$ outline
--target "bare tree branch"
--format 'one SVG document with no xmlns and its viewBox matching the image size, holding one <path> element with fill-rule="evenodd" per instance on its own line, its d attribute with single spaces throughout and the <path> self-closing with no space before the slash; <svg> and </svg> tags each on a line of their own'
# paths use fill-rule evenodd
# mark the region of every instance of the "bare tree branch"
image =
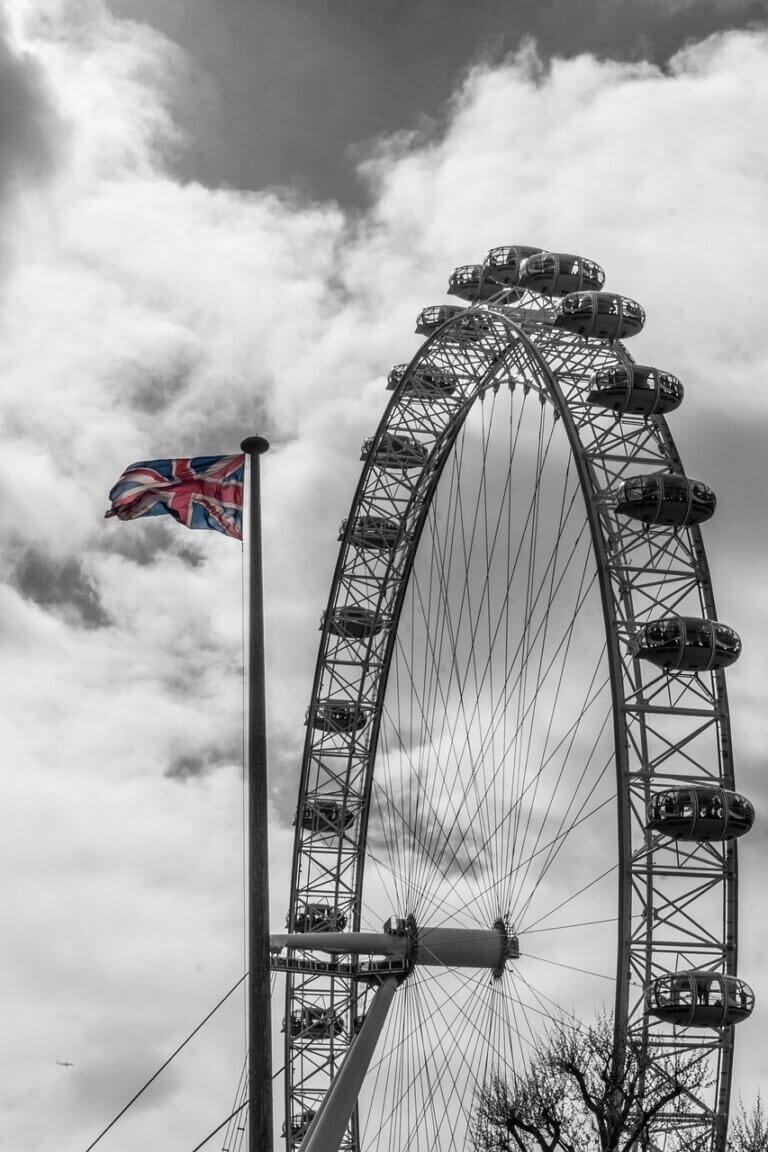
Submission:
<svg viewBox="0 0 768 1152">
<path fill-rule="evenodd" d="M 748 1113 L 741 1099 L 739 1103 L 739 1111 L 733 1123 L 729 1137 L 728 1146 L 729 1152 L 768 1152 L 768 1114 L 759 1093 L 756 1102 Z"/>
<path fill-rule="evenodd" d="M 652 1134 L 654 1124 L 678 1098 L 695 1097 L 705 1081 L 707 1071 L 696 1055 L 651 1056 L 628 1036 L 616 1043 L 611 1017 L 602 1014 L 592 1025 L 575 1025 L 568 1020 L 557 1021 L 536 1052 L 526 1074 L 512 1073 L 508 1081 L 497 1075 L 477 1094 L 473 1134 L 478 1152 L 629 1152 L 641 1145 L 644 1136 Z M 753 1152 L 751 1143 L 735 1146 L 732 1152 Z M 756 1144 L 754 1152 L 767 1152 L 768 1145 Z"/>
</svg>

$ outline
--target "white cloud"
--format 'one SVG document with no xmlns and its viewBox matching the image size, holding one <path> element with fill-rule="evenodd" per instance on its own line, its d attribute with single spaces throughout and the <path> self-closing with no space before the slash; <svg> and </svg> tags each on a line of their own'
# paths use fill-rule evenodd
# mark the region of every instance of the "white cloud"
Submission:
<svg viewBox="0 0 768 1152">
<path fill-rule="evenodd" d="M 756 110 L 768 99 L 768 36 L 758 32 L 719 36 L 681 52 L 666 71 L 578 57 L 542 71 L 530 54 L 470 74 L 440 140 L 424 145 L 408 136 L 384 142 L 366 166 L 373 206 L 359 222 L 332 205 L 298 205 L 276 195 L 180 185 L 168 174 L 164 158 L 181 144 L 172 120 L 178 50 L 147 27 L 113 19 L 98 0 L 75 4 L 15 0 L 10 13 L 15 40 L 39 69 L 65 126 L 54 173 L 4 209 L 11 242 L 0 309 L 3 445 L 0 479 L 4 577 L 32 546 L 59 562 L 74 555 L 86 565 L 113 625 L 88 632 L 3 585 L 0 592 L 7 818 L 2 840 L 6 909 L 18 926 L 8 960 L 6 1034 L 20 1037 L 5 1073 L 8 1147 L 37 1152 L 63 1131 L 82 1144 L 240 972 L 240 780 L 234 764 L 182 784 L 163 775 L 174 758 L 226 754 L 240 739 L 240 556 L 232 542 L 101 520 L 107 490 L 125 463 L 152 456 L 235 449 L 242 434 L 264 431 L 275 443 L 264 464 L 271 731 L 280 768 L 280 811 L 290 810 L 317 635 L 341 521 L 356 480 L 358 447 L 384 408 L 384 371 L 416 350 L 411 321 L 420 306 L 441 300 L 452 265 L 477 260 L 493 244 L 531 242 L 582 253 L 606 265 L 609 286 L 640 299 L 650 318 L 635 352 L 682 375 L 689 395 L 673 426 L 692 471 L 719 482 L 730 522 L 711 532 L 721 614 L 745 635 L 745 656 L 732 680 L 737 746 L 750 754 L 740 785 L 764 796 L 759 774 L 766 733 L 762 698 L 768 619 L 761 591 L 763 462 L 738 457 L 740 435 L 758 443 L 768 421 L 760 239 L 765 237 L 766 151 Z M 182 1149 L 223 1117 L 238 1070 L 204 1056 L 164 1110 L 150 1106 L 105 1149 L 151 1146 L 160 1131 Z M 274 821 L 274 924 L 283 920 L 290 831 Z M 748 917 L 741 970 L 758 972 L 766 932 Z M 743 1040 L 754 1059 L 764 1010 L 761 1006 Z M 235 1021 L 214 1045 L 218 1061 L 238 1036 Z M 158 555 L 152 564 L 121 554 L 139 542 Z M 729 459 L 718 456 L 719 424 L 727 415 Z M 202 1087 L 212 1076 L 219 1102 L 206 1110 Z M 740 513 L 740 492 L 752 487 L 749 518 Z"/>
</svg>

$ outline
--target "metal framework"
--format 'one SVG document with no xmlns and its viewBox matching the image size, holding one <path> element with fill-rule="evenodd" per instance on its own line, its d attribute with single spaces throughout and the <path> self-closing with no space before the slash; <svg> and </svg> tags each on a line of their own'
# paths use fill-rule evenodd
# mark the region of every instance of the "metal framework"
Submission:
<svg viewBox="0 0 768 1152">
<path fill-rule="evenodd" d="M 648 471 L 684 471 L 664 417 L 624 414 L 619 418 L 586 400 L 594 372 L 633 362 L 622 344 L 578 336 L 555 326 L 553 307 L 532 292 L 509 304 L 503 294 L 454 315 L 423 343 L 397 384 L 375 436 L 366 442 L 360 480 L 340 537 L 340 549 L 323 626 L 308 717 L 298 804 L 288 930 L 360 932 L 366 917 L 365 861 L 381 855 L 377 828 L 375 854 L 367 842 L 382 758 L 393 754 L 389 736 L 380 748 L 401 614 L 414 593 L 411 579 L 423 534 L 436 531 L 429 515 L 441 481 L 464 451 L 462 432 L 472 407 L 508 388 L 535 412 L 540 401 L 539 438 L 564 435 L 584 502 L 592 586 L 599 591 L 612 745 L 617 844 L 610 871 L 616 929 L 615 1018 L 655 1053 L 696 1050 L 706 1068 L 702 1087 L 657 1120 L 651 1146 L 670 1149 L 682 1131 L 690 1148 L 723 1152 L 733 1051 L 733 1028 L 679 1030 L 645 1015 L 644 990 L 657 975 L 693 968 L 732 974 L 736 971 L 736 849 L 734 841 L 682 843 L 646 829 L 646 806 L 659 788 L 695 782 L 734 787 L 726 689 L 722 671 L 688 673 L 661 671 L 635 656 L 632 641 L 642 625 L 660 617 L 689 615 L 717 619 L 708 568 L 699 528 L 645 527 L 616 512 L 615 490 L 625 478 Z M 378 976 L 355 951 L 327 956 L 312 947 L 298 948 L 296 939 L 275 966 L 287 972 L 286 1015 L 285 1142 L 289 1150 L 302 1144 L 371 1002 L 371 989 L 400 971 L 397 959 L 380 963 Z M 465 1148 L 467 1106 L 446 1090 L 439 1105 L 450 1118 L 451 1145 L 422 1090 L 405 1127 L 387 1129 L 400 1148 Z M 343 1152 L 376 1149 L 356 1110 L 340 1139 Z M 405 1080 L 419 1071 L 403 1067 L 387 1088 L 387 1116 L 407 1109 Z M 461 1075 L 483 1077 L 491 1066 L 474 1045 Z M 532 990 L 529 1007 L 541 1016 L 558 1011 L 550 997 Z M 338 626 L 349 606 L 357 608 L 357 629 Z M 393 906 L 394 916 L 406 918 L 413 909 Z M 526 932 L 522 925 L 519 953 L 526 957 Z M 450 1056 L 436 1052 L 433 1069 Z M 575 828 L 583 818 L 565 810 Z M 553 575 L 542 594 L 553 596 Z M 476 709 L 465 723 L 476 728 Z M 464 787 L 465 807 L 473 797 Z"/>
</svg>

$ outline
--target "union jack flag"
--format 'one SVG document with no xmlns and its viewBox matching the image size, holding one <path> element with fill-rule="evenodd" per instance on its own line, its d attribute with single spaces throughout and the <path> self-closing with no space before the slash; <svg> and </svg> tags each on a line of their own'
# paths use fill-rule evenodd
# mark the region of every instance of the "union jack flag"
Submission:
<svg viewBox="0 0 768 1152">
<path fill-rule="evenodd" d="M 168 514 L 191 529 L 213 529 L 237 539 L 242 539 L 244 454 L 230 456 L 200 456 L 192 458 L 144 461 L 131 464 L 123 473 L 110 492 L 111 507 L 104 516 L 128 520 L 144 516 Z"/>
</svg>

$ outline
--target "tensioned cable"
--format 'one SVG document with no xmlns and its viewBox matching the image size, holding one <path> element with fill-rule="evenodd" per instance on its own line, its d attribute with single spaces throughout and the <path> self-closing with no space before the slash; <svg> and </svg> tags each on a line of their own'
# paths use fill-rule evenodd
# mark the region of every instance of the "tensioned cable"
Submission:
<svg viewBox="0 0 768 1152">
<path fill-rule="evenodd" d="M 455 1053 L 463 1064 L 471 1071 L 472 1063 L 464 1038 L 467 1033 L 471 1036 L 476 1029 L 476 1023 L 468 1013 L 458 1006 L 460 1012 L 458 1029 L 455 1020 L 449 1021 L 445 1015 L 445 1010 L 437 1001 L 431 989 L 432 979 L 421 977 L 413 991 L 414 1012 L 421 1013 L 421 996 L 426 996 L 433 1007 L 429 1018 L 439 1017 L 440 1025 L 433 1024 L 431 1033 L 432 1043 L 410 1053 L 403 1078 L 406 1085 L 401 1094 L 395 1097 L 390 1114 L 396 1114 L 404 1100 L 408 1101 L 409 1130 L 414 1134 L 413 1117 L 415 1105 L 411 1101 L 411 1086 L 417 1079 L 421 1079 L 430 1062 L 442 1056 L 441 1073 L 437 1081 L 444 1108 L 448 1109 L 451 1099 L 455 1097 L 461 1108 L 460 1073 L 451 1071 L 450 1054 Z M 461 983 L 462 990 L 471 980 L 471 976 L 458 977 L 454 972 L 448 974 Z M 408 1143 L 388 1144 L 395 1147 L 411 1148 L 412 1144 L 409 1139 Z M 473 1053 L 477 1043 L 476 1035 L 470 1047 Z M 446 1040 L 451 1044 L 450 1052 L 445 1049 Z M 444 1091 L 447 1086 L 450 1090 L 447 1098 Z"/>
<path fill-rule="evenodd" d="M 597 972 L 575 965 L 568 964 L 550 959 L 534 955 L 528 952 L 520 952 L 521 958 L 526 957 L 530 959 L 577 972 L 609 981 L 615 984 L 615 977 L 607 974 Z"/>
<path fill-rule="evenodd" d="M 240 978 L 156 1071 L 135 1094 L 113 1119 L 87 1147 L 84 1152 L 90 1152 L 157 1078 L 172 1061 L 240 986 L 247 977 L 247 971 Z M 228 1117 L 226 1124 L 232 1118 Z M 221 1126 L 216 1131 L 220 1130 Z"/>
<path fill-rule="evenodd" d="M 559 904 L 533 922 L 534 927 L 562 908 L 609 875 L 619 867 L 618 862 L 611 866 L 598 876 L 594 878 L 587 884 L 564 900 Z M 519 929 L 521 934 L 529 930 L 527 927 Z"/>
<path fill-rule="evenodd" d="M 401 1037 L 396 1045 L 390 1049 L 387 1034 L 381 1043 L 385 1051 L 372 1068 L 377 1071 L 369 1095 L 373 1097 L 391 1101 L 389 1111 L 377 1116 L 370 1116 L 370 1124 L 375 1123 L 379 1141 L 385 1139 L 385 1147 L 411 1148 L 411 1144 L 404 1142 L 403 1126 L 413 1132 L 414 1102 L 414 1085 L 423 1077 L 442 1035 L 450 1033 L 452 1042 L 463 1049 L 463 1034 L 469 1025 L 467 1020 L 451 1030 L 439 1004 L 431 997 L 432 1008 L 428 1016 L 424 1016 L 422 998 L 429 988 L 430 978 L 417 973 L 401 992 L 403 1006 L 398 1013 L 401 1021 Z M 389 1130 L 393 1117 L 398 1126 L 398 1132 L 393 1134 Z M 379 1092 L 382 1070 L 386 1078 L 383 1094 Z M 426 1027 L 430 1030 L 431 1043 L 425 1043 Z M 422 1038 L 421 1046 L 411 1042 L 420 1034 Z M 438 1077 L 438 1084 L 442 1096 L 443 1088 Z M 396 1026 L 387 1029 L 390 1036 Z"/>
<path fill-rule="evenodd" d="M 588 756 L 576 781 L 566 808 L 561 818 L 555 838 L 557 840 L 566 823 L 577 795 L 588 772 L 610 718 L 608 713 L 597 732 Z M 539 886 L 542 882 L 552 863 L 557 858 L 565 843 L 565 837 L 559 839 L 539 871 L 538 877 L 519 912 L 520 918 L 524 915 Z M 568 757 L 575 741 L 576 729 L 566 749 L 563 767 L 558 777 L 533 848 L 537 848 L 547 819 Z M 601 782 L 613 757 L 611 753 L 596 778 L 576 814 L 579 816 Z M 528 864 L 522 875 L 516 879 L 509 891 L 509 901 L 513 901 L 521 891 L 529 875 L 532 859 L 530 855 Z"/>
<path fill-rule="evenodd" d="M 558 750 L 568 737 L 574 728 L 577 728 L 586 712 L 593 702 L 599 698 L 603 686 L 601 686 L 597 693 L 590 700 L 589 695 L 582 706 L 579 717 L 572 727 L 565 734 L 558 745 L 555 748 L 545 762 L 541 765 L 540 772 L 543 771 L 550 759 Z M 500 826 L 509 821 L 510 817 L 513 817 L 518 805 L 522 799 L 522 795 L 520 795 L 515 803 L 510 806 L 501 821 Z M 447 894 L 450 895 L 456 888 L 458 881 L 465 876 L 465 872 L 463 869 L 456 881 L 452 884 Z M 449 859 L 448 864 L 450 867 L 450 864 L 455 857 L 455 852 L 453 856 Z M 488 790 L 492 785 L 494 781 L 493 778 L 489 783 L 486 795 Z M 486 844 L 484 844 L 479 847 L 478 851 L 482 851 Z M 535 777 L 529 782 L 529 786 L 532 785 L 536 777 Z M 445 873 L 441 871 L 441 875 L 446 879 Z M 496 772 L 501 771 L 501 764 Z M 500 830 L 498 829 L 494 829 L 494 834 Z M 441 863 L 443 857 L 441 855 Z M 437 867 L 436 862 L 433 862 Z M 493 919 L 494 915 L 490 917 Z M 509 742 L 507 746 L 509 748 Z"/>
<path fill-rule="evenodd" d="M 238 1131 L 244 1132 L 245 1125 L 238 1126 L 235 1115 L 230 1118 L 233 1128 L 227 1128 L 224 1137 L 224 1143 L 222 1147 L 222 1152 L 238 1152 L 241 1141 L 238 1137 Z M 236 1108 L 240 1108 L 247 1098 L 248 1084 L 247 1070 L 248 1066 L 248 1058 L 247 1053 L 243 1063 L 234 1102 Z"/>
<path fill-rule="evenodd" d="M 455 547 L 457 525 L 461 525 L 461 466 L 466 438 L 466 429 L 462 429 L 459 446 L 452 457 L 453 482 L 449 486 L 449 496 L 446 517 L 451 526 L 450 531 L 445 533 L 443 544 L 434 531 L 434 507 L 427 528 L 427 537 L 431 542 L 431 551 L 428 596 L 429 609 L 426 613 L 417 569 L 413 574 L 412 585 L 419 598 L 419 604 L 424 623 L 426 646 L 432 664 L 425 660 L 424 675 L 431 671 L 431 684 L 425 699 L 429 715 L 424 714 L 424 724 L 433 741 L 435 728 L 433 718 L 441 683 L 438 672 L 442 659 L 447 627 L 450 617 L 449 611 L 443 611 L 439 630 L 437 650 L 433 639 L 431 623 L 432 615 L 433 589 L 440 591 L 436 603 L 448 610 L 448 591 Z M 449 709 L 444 690 L 440 692 L 443 718 L 437 740 L 438 748 L 441 744 Z M 455 672 L 456 646 L 453 637 L 449 636 L 450 649 L 453 653 L 452 668 Z M 432 774 L 431 794 L 433 798 L 438 779 Z M 433 759 L 439 768 L 441 758 L 439 754 Z M 438 575 L 437 581 L 433 577 L 436 568 Z M 445 553 L 449 543 L 450 551 Z M 453 679 L 452 673 L 448 687 Z"/>
<path fill-rule="evenodd" d="M 544 761 L 555 716 L 558 709 L 558 703 L 566 666 L 570 653 L 572 636 L 577 614 L 576 609 L 572 615 L 561 665 L 554 698 L 549 708 L 550 714 L 541 755 L 540 770 L 535 775 L 535 785 L 532 799 L 529 806 L 520 854 L 526 841 L 530 819 L 537 796 Z M 556 562 L 553 566 L 550 579 L 548 601 L 544 616 L 540 652 L 533 697 L 534 707 L 538 699 L 543 685 L 542 670 L 546 645 L 556 572 Z M 528 721 L 528 739 L 523 774 L 516 774 L 520 781 L 518 795 L 522 796 L 526 788 L 535 713 L 535 706 Z M 558 526 L 557 541 L 558 548 L 562 533 L 564 509 L 570 463 L 569 459 L 560 507 L 560 521 Z M 510 843 L 512 862 L 514 861 L 518 838 L 520 808 L 515 815 L 514 827 L 510 832 Z M 586 565 L 583 570 L 576 596 L 578 606 L 586 573 Z M 559 777 L 553 790 L 553 795 L 559 783 Z M 542 823 L 542 830 L 546 818 L 546 814 Z M 567 568 L 571 557 L 565 564 Z M 582 537 L 580 532 L 577 541 Z"/>
<path fill-rule="evenodd" d="M 546 571 L 539 587 L 543 588 L 544 587 L 547 575 Z M 436 787 L 436 783 L 438 778 L 435 774 L 433 777 L 433 788 Z M 423 742 L 421 746 L 421 750 L 423 753 L 424 747 Z M 430 613 L 425 613 L 425 615 L 428 619 Z M 438 824 L 442 824 L 442 820 L 438 820 Z M 550 589 L 551 591 L 552 582 L 550 579 Z M 436 815 L 433 808 L 433 815 L 436 816 Z M 432 853 L 428 853 L 427 855 L 432 856 Z M 435 863 L 434 858 L 432 861 L 433 865 Z M 413 677 L 411 674 L 411 679 L 413 682 Z M 423 865 L 426 866 L 426 860 Z M 547 572 L 550 566 L 548 565 Z M 561 513 L 561 519 L 562 517 L 562 511 Z M 562 504 L 561 507 L 562 510 Z"/>
<path fill-rule="evenodd" d="M 506 707 L 500 709 L 501 705 L 505 705 L 511 698 L 513 692 L 519 681 L 521 672 L 515 678 L 508 686 L 508 690 L 506 694 L 506 700 L 502 700 L 494 707 L 494 714 L 498 717 L 494 720 L 493 715 L 491 718 L 493 722 L 485 739 L 484 743 L 492 739 L 499 727 L 503 722 L 506 710 Z M 567 642 L 568 636 L 575 622 L 576 614 L 578 610 L 578 604 L 577 608 L 574 612 L 569 626 L 569 630 L 562 639 L 547 667 L 545 674 L 545 679 L 554 665 L 554 661 L 563 645 Z M 508 740 L 496 773 L 489 783 L 488 788 L 492 785 L 496 774 L 500 771 L 507 754 L 514 743 L 523 726 L 519 723 L 511 740 Z M 523 721 L 527 718 L 531 705 L 529 705 L 522 718 Z M 460 799 L 461 803 L 466 800 L 466 788 Z M 543 622 L 539 627 L 543 627 Z"/>
<path fill-rule="evenodd" d="M 531 860 L 547 851 L 560 839 L 569 835 L 574 828 L 590 819 L 608 805 L 615 801 L 615 796 L 609 796 L 573 822 L 565 832 L 561 832 L 554 838 L 538 848 L 531 856 L 519 861 L 510 872 L 509 876 L 505 875 L 494 879 L 485 889 L 485 893 L 490 894 L 502 885 L 507 883 L 510 876 L 523 867 Z M 445 924 L 446 917 L 434 926 L 436 927 Z M 502 821 L 509 818 L 512 812 L 508 812 Z M 503 900 L 497 902 L 506 907 Z M 443 897 L 441 892 L 441 901 Z"/>
<path fill-rule="evenodd" d="M 484 1048 L 487 1056 L 494 1046 L 492 1031 L 490 1027 L 490 988 L 488 984 L 479 999 L 473 996 L 470 1012 L 466 1010 L 466 995 L 455 1007 L 465 1019 L 469 1030 L 470 1040 L 464 1044 L 459 1037 L 454 1045 L 450 1022 L 446 1019 L 446 1027 L 438 1038 L 443 1056 L 450 1066 L 452 1055 L 459 1056 L 449 1081 L 451 1089 L 447 1104 L 455 1100 L 459 1114 L 463 1115 L 469 1127 L 470 1112 L 467 1099 L 474 1092 L 478 1079 L 478 1071 Z M 456 1147 L 455 1140 L 460 1134 L 456 1125 L 451 1125 L 452 1147 Z M 430 986 L 429 993 L 433 997 L 436 990 Z M 495 1055 L 502 1060 L 502 1052 L 495 1051 Z M 467 993 L 466 983 L 460 992 Z"/>
<path fill-rule="evenodd" d="M 471 667 L 473 686 L 472 698 L 477 701 L 480 697 L 480 684 L 478 680 L 476 641 L 490 575 L 491 560 L 488 556 L 487 509 L 487 463 L 491 434 L 496 408 L 496 394 L 494 394 L 489 418 L 486 429 L 486 408 L 485 399 L 481 397 L 481 441 L 483 446 L 480 464 L 480 479 L 471 519 L 471 529 L 468 542 L 464 520 L 462 501 L 460 518 L 464 582 L 456 629 L 458 636 L 463 614 L 463 605 L 466 601 L 468 631 L 468 652 L 464 671 L 459 684 L 459 696 L 468 746 L 472 722 L 467 720 L 465 705 L 465 688 L 468 683 Z M 485 578 L 476 610 L 473 614 L 472 599 L 473 591 L 470 576 L 470 556 L 474 553 L 481 502 L 484 508 L 485 544 Z M 475 809 L 482 832 L 485 813 L 479 801 L 479 778 L 478 763 L 475 759 L 475 770 L 469 773 L 475 796 Z M 484 775 L 485 760 L 484 751 L 479 749 L 479 767 Z"/>
<path fill-rule="evenodd" d="M 549 571 L 551 567 L 551 558 L 550 560 L 541 581 L 540 588 L 543 588 Z M 500 718 L 500 720 L 503 719 L 504 714 L 502 711 Z M 433 657 L 433 663 L 438 663 L 434 659 L 434 654 Z M 477 709 L 475 706 L 474 712 L 476 713 Z M 539 593 L 537 593 L 536 600 L 538 597 Z M 573 501 L 573 497 L 572 496 L 571 505 Z M 424 616 L 428 615 L 426 612 Z M 411 677 L 413 679 L 412 674 Z M 555 553 L 556 555 L 556 548 Z M 428 634 L 429 636 L 429 629 Z M 487 660 L 486 665 L 487 667 Z"/>
<path fill-rule="evenodd" d="M 454 621 L 450 612 L 450 603 L 447 593 L 447 577 L 445 579 L 442 601 L 446 610 L 445 619 L 449 627 L 450 640 L 455 649 L 463 615 L 463 609 L 459 614 L 458 618 Z M 457 689 L 462 697 L 466 686 L 466 676 L 471 665 L 471 659 L 466 663 L 464 675 L 457 676 L 456 683 Z M 505 594 L 507 597 L 512 586 L 521 548 L 519 544 L 514 564 L 512 566 L 512 572 L 508 574 Z M 452 740 L 454 741 L 459 722 L 463 719 L 465 728 L 469 727 L 465 714 L 463 711 L 449 728 Z M 531 516 L 536 497 L 536 489 L 538 485 L 538 479 L 528 509 L 526 520 L 526 525 Z M 458 663 L 454 663 L 452 671 L 458 670 Z M 450 689 L 452 677 L 450 677 L 447 687 Z M 448 710 L 446 708 L 443 719 L 447 718 Z M 461 759 L 457 763 L 457 768 L 461 768 Z M 462 593 L 462 605 L 465 597 Z M 479 695 L 476 690 L 475 696 Z M 479 685 L 475 685 L 478 690 Z"/>
<path fill-rule="evenodd" d="M 434 1034 L 427 1037 L 422 1010 L 422 998 L 428 986 L 428 981 L 423 981 L 419 987 L 420 996 L 414 997 L 414 1010 L 421 1042 L 418 1051 L 418 1061 L 415 1066 L 418 1070 L 418 1078 L 411 1077 L 415 1089 L 412 1093 L 412 1104 L 409 1103 L 408 1142 L 403 1147 L 410 1148 L 413 1144 L 413 1138 L 427 1113 L 431 1113 L 433 1130 L 437 1135 L 449 1111 L 451 1098 L 455 1092 L 455 1078 L 447 1076 L 445 1072 L 450 1066 L 442 1041 L 445 1030 L 444 1026 L 434 1030 Z M 464 1029 L 459 1029 L 451 1035 L 457 1046 L 464 1050 Z M 432 1066 L 441 1063 L 440 1073 L 435 1079 Z M 436 1109 L 442 1105 L 442 1114 L 439 1119 Z"/>
<path fill-rule="evenodd" d="M 539 928 L 526 930 L 526 936 L 533 934 L 556 931 L 561 931 L 576 928 L 618 922 L 618 916 L 596 919 L 571 923 L 563 925 L 556 925 L 550 928 Z M 634 913 L 632 918 L 638 918 L 642 916 L 642 913 Z"/>
<path fill-rule="evenodd" d="M 190 1152 L 198 1152 L 234 1118 L 248 1103 L 247 1099 L 243 1104 L 240 1105 L 237 1109 L 212 1131 L 205 1137 L 203 1141 L 197 1144 Z"/>
<path fill-rule="evenodd" d="M 467 600 L 467 581 L 466 576 L 467 548 L 461 466 L 465 443 L 465 433 L 462 433 L 461 453 L 457 457 L 452 488 L 455 493 L 453 522 L 450 538 L 450 548 L 447 565 L 443 553 L 443 561 L 438 567 L 439 604 L 443 609 L 441 629 L 441 652 L 443 641 L 447 635 L 450 670 L 445 692 L 450 693 L 452 685 L 455 681 L 459 695 L 459 712 L 464 715 L 463 686 L 469 662 L 463 677 L 459 670 L 459 649 L 457 641 L 457 633 Z M 458 619 L 454 628 L 450 606 L 449 590 L 455 549 L 458 553 L 457 564 L 465 574 Z M 450 737 L 449 747 L 453 747 L 455 724 L 452 731 L 449 719 L 450 709 L 445 694 L 441 693 L 443 706 L 442 717 L 437 738 L 438 748 L 442 745 L 447 724 Z M 431 792 L 433 796 L 438 783 L 437 773 L 431 775 Z M 433 729 L 433 721 L 424 719 L 431 736 Z M 446 800 L 451 794 L 446 781 L 446 787 L 443 791 L 443 796 Z M 434 758 L 435 767 L 439 770 L 441 758 L 439 754 Z M 450 843 L 450 835 L 443 838 L 443 844 Z M 430 532 L 434 546 L 434 531 L 430 524 Z M 460 770 L 460 759 L 456 763 L 456 771 Z M 429 636 L 429 621 L 424 622 Z M 460 543 L 460 549 L 455 548 L 457 539 Z M 432 703 L 434 708 L 437 699 L 434 695 Z M 399 654 L 404 657 L 402 646 Z M 435 684 L 440 686 L 439 676 Z M 465 716 L 465 731 L 467 726 Z"/>
</svg>

